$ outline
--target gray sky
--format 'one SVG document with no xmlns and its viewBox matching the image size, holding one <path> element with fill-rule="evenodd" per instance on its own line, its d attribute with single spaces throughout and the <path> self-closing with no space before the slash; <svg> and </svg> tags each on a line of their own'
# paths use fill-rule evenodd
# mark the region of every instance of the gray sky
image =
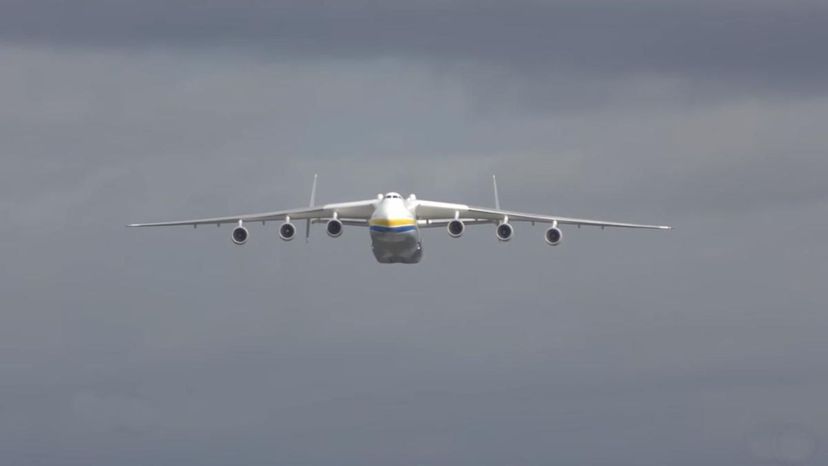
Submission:
<svg viewBox="0 0 828 466">
<path fill-rule="evenodd" d="M 383 1 L 0 1 L 0 213 L 0 293 L 0 458 L 14 465 L 550 465 L 683 465 L 824 464 L 828 461 L 826 258 L 828 111 L 828 8 L 822 1 Z M 566 228 L 561 247 L 546 247 L 541 228 L 519 225 L 510 244 L 498 244 L 490 227 L 475 228 L 457 241 L 438 229 L 425 232 L 425 260 L 415 267 L 376 265 L 364 231 L 350 229 L 336 241 L 315 230 L 309 244 L 279 242 L 275 227 L 252 226 L 250 243 L 233 247 L 229 228 L 126 230 L 124 223 L 261 211 L 304 205 L 314 172 L 320 175 L 319 200 L 363 199 L 389 189 L 433 199 L 491 205 L 490 173 L 498 174 L 503 207 L 537 212 L 676 225 L 672 233 Z"/>
</svg>

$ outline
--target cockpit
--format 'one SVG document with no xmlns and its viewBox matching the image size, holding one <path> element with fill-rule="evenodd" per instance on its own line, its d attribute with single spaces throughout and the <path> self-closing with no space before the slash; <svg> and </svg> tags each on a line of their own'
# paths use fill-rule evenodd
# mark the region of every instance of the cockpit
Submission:
<svg viewBox="0 0 828 466">
<path fill-rule="evenodd" d="M 390 192 L 384 195 L 385 200 L 386 199 L 402 199 L 401 195 L 397 193 L 393 192 Z"/>
</svg>

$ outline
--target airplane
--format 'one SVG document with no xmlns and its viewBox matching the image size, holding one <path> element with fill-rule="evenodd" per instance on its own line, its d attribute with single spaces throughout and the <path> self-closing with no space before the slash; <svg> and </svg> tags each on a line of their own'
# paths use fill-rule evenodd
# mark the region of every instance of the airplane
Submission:
<svg viewBox="0 0 828 466">
<path fill-rule="evenodd" d="M 306 220 L 305 237 L 307 242 L 312 223 L 324 223 L 326 232 L 331 238 L 341 237 L 345 226 L 369 228 L 372 252 L 379 263 L 393 263 L 414 264 L 420 262 L 423 252 L 419 229 L 445 227 L 449 236 L 453 238 L 461 238 L 467 225 L 495 224 L 495 236 L 501 243 L 513 239 L 514 229 L 511 223 L 524 222 L 550 224 L 544 233 L 545 243 L 553 247 L 561 243 L 563 236 L 560 225 L 592 226 L 658 230 L 671 230 L 671 226 L 626 223 L 526 213 L 500 209 L 496 177 L 492 176 L 495 208 L 475 207 L 457 203 L 420 200 L 412 193 L 405 199 L 398 192 L 379 193 L 375 199 L 317 205 L 315 201 L 317 178 L 315 174 L 308 207 L 272 212 L 169 222 L 131 224 L 127 227 L 187 226 L 236 224 L 231 233 L 232 242 L 237 245 L 245 245 L 250 235 L 244 223 L 280 221 L 279 236 L 283 241 L 290 241 L 296 236 L 297 228 L 291 221 Z"/>
</svg>

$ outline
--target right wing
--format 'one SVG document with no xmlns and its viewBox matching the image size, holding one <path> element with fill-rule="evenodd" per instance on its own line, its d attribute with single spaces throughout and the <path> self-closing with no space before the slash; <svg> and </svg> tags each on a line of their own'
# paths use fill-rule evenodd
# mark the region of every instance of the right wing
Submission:
<svg viewBox="0 0 828 466">
<path fill-rule="evenodd" d="M 540 223 L 582 225 L 607 227 L 670 230 L 671 226 L 640 224 L 568 217 L 556 216 L 486 208 L 473 207 L 463 204 L 418 200 L 416 208 L 417 218 L 424 220 L 428 223 L 446 223 L 455 217 L 467 223 L 497 223 L 505 220 L 519 222 L 535 222 Z"/>
<path fill-rule="evenodd" d="M 344 220 L 366 220 L 371 217 L 377 202 L 376 198 L 369 200 L 328 204 L 321 206 L 252 214 L 243 214 L 232 216 L 152 223 L 138 223 L 127 225 L 129 227 L 179 226 L 183 225 L 190 226 L 234 223 L 243 222 L 259 222 L 282 221 L 288 218 L 292 219 L 320 219 L 331 218 L 335 215 Z"/>
</svg>

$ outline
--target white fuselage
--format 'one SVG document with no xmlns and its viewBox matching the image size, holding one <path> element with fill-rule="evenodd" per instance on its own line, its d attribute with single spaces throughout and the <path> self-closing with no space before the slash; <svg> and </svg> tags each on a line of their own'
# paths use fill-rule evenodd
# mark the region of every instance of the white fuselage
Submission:
<svg viewBox="0 0 828 466">
<path fill-rule="evenodd" d="M 422 251 L 416 217 L 406 200 L 396 193 L 388 193 L 379 201 L 369 221 L 372 250 L 377 261 L 381 263 L 418 263 L 422 256 Z"/>
</svg>

